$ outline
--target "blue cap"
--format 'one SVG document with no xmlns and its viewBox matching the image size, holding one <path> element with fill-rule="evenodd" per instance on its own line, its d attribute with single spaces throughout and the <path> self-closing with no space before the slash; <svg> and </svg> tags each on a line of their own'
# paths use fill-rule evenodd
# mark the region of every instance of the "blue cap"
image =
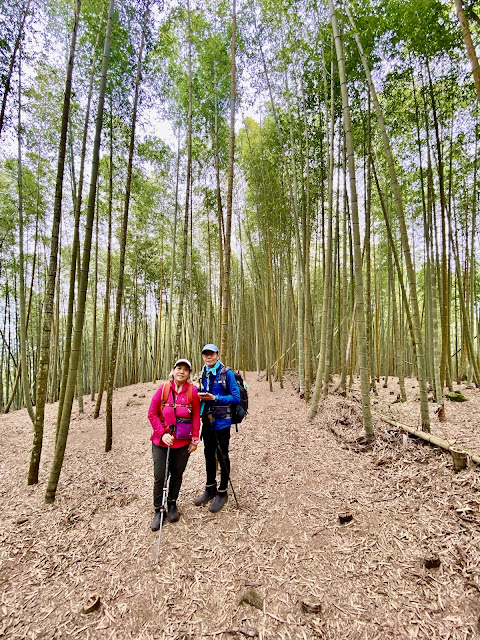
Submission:
<svg viewBox="0 0 480 640">
<path fill-rule="evenodd" d="M 207 351 L 217 352 L 218 354 L 219 350 L 219 347 L 214 344 L 206 344 L 202 349 L 202 354 Z"/>
</svg>

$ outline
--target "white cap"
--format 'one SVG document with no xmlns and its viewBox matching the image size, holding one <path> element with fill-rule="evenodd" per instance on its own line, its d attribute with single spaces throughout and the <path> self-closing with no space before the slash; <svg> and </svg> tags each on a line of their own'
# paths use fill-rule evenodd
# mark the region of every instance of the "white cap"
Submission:
<svg viewBox="0 0 480 640">
<path fill-rule="evenodd" d="M 185 359 L 180 359 L 175 362 L 173 369 L 175 369 L 178 365 L 183 364 L 187 365 L 189 368 L 191 372 L 192 370 L 192 366 L 189 360 Z"/>
</svg>

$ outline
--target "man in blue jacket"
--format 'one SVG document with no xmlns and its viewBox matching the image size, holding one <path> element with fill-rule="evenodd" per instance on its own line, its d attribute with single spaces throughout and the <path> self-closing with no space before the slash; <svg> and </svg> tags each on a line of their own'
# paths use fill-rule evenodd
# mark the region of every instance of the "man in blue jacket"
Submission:
<svg viewBox="0 0 480 640">
<path fill-rule="evenodd" d="M 231 422 L 231 405 L 240 403 L 240 392 L 233 371 L 225 368 L 220 361 L 219 350 L 215 344 L 206 344 L 202 350 L 204 365 L 202 372 L 200 398 L 201 402 L 202 430 L 206 468 L 206 482 L 205 491 L 195 499 L 195 504 L 199 506 L 214 500 L 208 509 L 215 513 L 221 510 L 228 499 L 227 489 L 230 473 L 229 447 Z M 216 471 L 216 458 L 217 454 L 221 470 L 220 483 L 217 490 Z"/>
</svg>

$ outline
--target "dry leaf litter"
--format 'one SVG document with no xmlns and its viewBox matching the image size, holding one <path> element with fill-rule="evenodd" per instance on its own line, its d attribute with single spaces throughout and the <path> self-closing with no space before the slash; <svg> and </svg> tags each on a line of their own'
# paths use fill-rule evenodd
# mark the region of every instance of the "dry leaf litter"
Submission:
<svg viewBox="0 0 480 640">
<path fill-rule="evenodd" d="M 409 437 L 379 419 L 382 414 L 419 429 L 418 387 L 414 381 L 408 380 L 409 402 L 395 405 L 395 381 L 372 395 L 376 440 L 366 444 L 359 414 L 360 394 L 358 380 L 346 399 L 333 394 L 321 402 L 316 418 L 309 423 L 305 406 L 294 389 L 295 377 L 287 377 L 283 391 L 276 382 L 273 391 L 253 373 L 247 373 L 251 413 L 231 439 L 232 478 L 239 506 L 231 495 L 226 506 L 218 515 L 193 505 L 194 496 L 204 488 L 203 445 L 189 460 L 179 500 L 180 522 L 163 527 L 159 567 L 155 563 L 157 535 L 150 531 L 152 470 L 147 409 L 158 384 L 140 384 L 117 390 L 114 395 L 114 442 L 112 452 L 104 453 L 104 418 L 93 420 L 93 402 L 85 398 L 85 413 L 73 414 L 56 503 L 44 505 L 44 494 L 53 452 L 56 405 L 48 406 L 39 485 L 26 487 L 32 428 L 25 410 L 0 417 L 1 460 L 0 637 L 12 639 L 176 639 L 181 640 L 242 638 L 279 639 L 468 639 L 480 637 L 480 474 L 475 465 L 455 474 L 450 454 Z M 446 422 L 439 423 L 431 405 L 432 433 L 480 454 L 478 431 L 479 390 L 458 386 L 470 401 L 446 406 Z M 83 608 L 94 601 L 96 609 L 86 615 Z M 339 514 L 351 514 L 350 522 L 340 523 Z M 438 568 L 427 568 L 432 557 Z"/>
</svg>

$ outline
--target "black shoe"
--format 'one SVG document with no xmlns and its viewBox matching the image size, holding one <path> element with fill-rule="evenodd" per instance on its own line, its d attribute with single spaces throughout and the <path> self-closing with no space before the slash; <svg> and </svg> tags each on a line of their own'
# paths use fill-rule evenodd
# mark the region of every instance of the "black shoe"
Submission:
<svg viewBox="0 0 480 640">
<path fill-rule="evenodd" d="M 195 498 L 194 503 L 197 507 L 207 503 L 215 497 L 216 493 L 216 485 L 206 485 L 204 492 Z"/>
<path fill-rule="evenodd" d="M 226 490 L 224 491 L 218 491 L 212 504 L 210 505 L 209 510 L 210 512 L 215 513 L 219 512 L 221 510 L 228 500 L 228 495 Z"/>
<path fill-rule="evenodd" d="M 156 508 L 154 517 L 151 524 L 151 530 L 154 531 L 158 531 L 160 528 L 161 513 L 161 509 L 157 509 Z M 164 514 L 162 525 L 165 524 L 166 519 Z"/>
<path fill-rule="evenodd" d="M 151 524 L 151 530 L 154 531 L 158 531 L 160 527 L 160 523 L 161 515 L 160 510 L 156 510 L 155 513 L 154 517 Z"/>
<path fill-rule="evenodd" d="M 168 506 L 167 515 L 169 522 L 173 523 L 178 521 L 180 517 L 180 514 L 178 510 L 176 505 L 176 501 L 168 501 Z"/>
</svg>

